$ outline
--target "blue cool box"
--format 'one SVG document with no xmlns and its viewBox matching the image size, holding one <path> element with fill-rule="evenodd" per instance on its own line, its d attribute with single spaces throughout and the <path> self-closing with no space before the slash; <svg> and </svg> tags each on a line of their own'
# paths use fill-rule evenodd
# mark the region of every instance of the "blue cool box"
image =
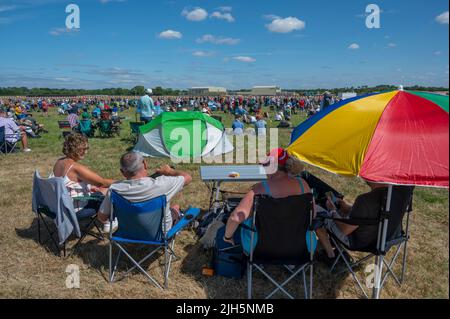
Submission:
<svg viewBox="0 0 450 319">
<path fill-rule="evenodd" d="M 232 246 L 229 244 L 223 241 L 223 239 L 225 232 L 225 226 L 224 228 L 219 229 L 216 236 L 216 243 L 214 251 L 214 270 L 216 275 L 225 277 L 227 278 L 240 279 L 244 276 L 246 267 L 246 258 L 243 252 L 241 244 L 240 236 L 240 232 L 235 232 L 234 240 L 236 245 Z"/>
</svg>

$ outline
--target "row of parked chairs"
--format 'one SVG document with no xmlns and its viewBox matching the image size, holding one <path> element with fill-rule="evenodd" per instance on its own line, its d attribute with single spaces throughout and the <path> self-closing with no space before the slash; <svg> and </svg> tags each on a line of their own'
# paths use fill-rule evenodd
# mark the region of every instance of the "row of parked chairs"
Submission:
<svg viewBox="0 0 450 319">
<path fill-rule="evenodd" d="M 99 136 L 103 138 L 107 137 L 109 138 L 115 135 L 120 137 L 120 127 L 114 125 L 113 120 L 102 120 L 98 121 L 96 125 L 92 125 L 92 120 L 81 120 L 79 124 L 75 129 L 79 132 L 88 137 L 93 137 L 97 128 L 100 135 Z M 68 135 L 73 132 L 74 129 L 70 125 L 69 121 L 58 121 L 58 126 L 61 131 L 61 135 L 64 139 Z"/>
<path fill-rule="evenodd" d="M 314 231 L 313 208 L 313 197 L 310 193 L 283 199 L 277 199 L 262 195 L 255 197 L 253 219 L 243 227 L 242 242 L 243 249 L 247 256 L 247 275 L 248 297 L 253 298 L 253 278 L 255 271 L 261 272 L 276 288 L 265 298 L 269 298 L 280 292 L 290 298 L 294 298 L 293 294 L 287 291 L 286 285 L 299 275 L 303 276 L 304 298 L 313 297 L 314 257 L 317 243 Z M 174 252 L 175 237 L 199 216 L 200 210 L 196 208 L 189 209 L 179 223 L 168 232 L 163 229 L 166 203 L 165 197 L 159 197 L 144 203 L 131 203 L 116 193 L 112 193 L 113 213 L 112 218 L 117 217 L 120 226 L 116 233 L 107 234 L 109 239 L 109 282 L 116 282 L 117 269 L 120 258 L 125 255 L 134 265 L 124 273 L 122 277 L 129 275 L 133 270 L 138 269 L 155 285 L 161 289 L 167 288 L 171 264 L 176 256 Z M 413 188 L 409 188 L 410 196 L 407 203 L 400 203 L 405 209 L 392 211 L 384 244 L 382 246 L 381 227 L 375 244 L 369 247 L 349 247 L 331 234 L 332 240 L 345 264 L 365 297 L 368 295 L 353 269 L 362 262 L 374 258 L 387 268 L 382 276 L 380 290 L 390 275 L 400 285 L 404 279 L 407 243 L 409 239 L 409 218 L 412 207 Z M 74 228 L 80 239 L 75 246 L 75 250 L 87 235 L 93 235 L 98 238 L 103 238 L 94 216 L 86 216 L 88 227 L 81 231 L 77 230 L 78 222 L 71 199 L 65 188 L 62 178 L 42 179 L 36 171 L 34 178 L 33 201 L 33 210 L 37 215 L 38 220 L 44 224 L 49 232 L 50 228 L 44 217 L 50 218 L 57 224 L 58 232 L 61 227 L 57 212 L 62 213 L 69 225 L 64 227 Z M 162 285 L 146 271 L 142 264 L 161 250 L 164 256 L 164 282 Z M 138 261 L 126 249 L 125 244 L 135 244 L 144 245 L 152 248 L 146 257 Z M 348 223 L 359 226 L 356 232 L 367 232 L 367 227 L 375 224 L 384 227 L 382 221 L 386 216 L 381 212 L 377 220 L 349 220 Z M 278 283 L 264 265 L 279 265 L 288 272 L 288 278 Z M 60 255 L 62 248 L 65 255 L 65 243 L 69 237 L 66 231 L 64 236 L 59 232 L 59 242 L 52 240 Z M 393 271 L 394 264 L 403 248 L 403 263 L 400 278 Z M 348 252 L 366 252 L 367 256 L 355 262 L 348 259 Z M 387 262 L 386 255 L 392 247 L 397 247 L 392 260 Z M 91 233 L 89 227 L 97 227 L 100 236 Z M 406 215 L 406 228 L 402 227 Z M 118 254 L 114 255 L 114 249 L 118 249 Z M 334 264 L 331 271 L 335 269 Z"/>
<path fill-rule="evenodd" d="M 74 204 L 79 200 L 103 200 L 98 197 L 71 198 L 65 186 L 63 178 L 56 177 L 47 179 L 41 177 L 36 170 L 33 181 L 33 191 L 32 208 L 37 217 L 38 225 L 38 240 L 42 245 L 41 230 L 41 223 L 49 236 L 47 241 L 51 241 L 58 255 L 66 257 L 66 245 L 73 232 L 79 239 L 73 247 L 69 256 L 73 255 L 87 236 L 92 236 L 100 240 L 109 238 L 109 282 L 115 282 L 116 278 L 117 267 L 121 257 L 124 256 L 134 264 L 122 277 L 128 276 L 134 269 L 139 269 L 151 282 L 161 289 L 167 288 L 170 270 L 173 258 L 177 258 L 174 252 L 174 248 L 176 236 L 198 217 L 200 210 L 196 208 L 191 208 L 186 211 L 183 218 L 171 229 L 167 233 L 164 228 L 166 224 L 165 220 L 166 197 L 162 196 L 143 203 L 131 203 L 116 193 L 112 193 L 111 201 L 114 207 L 114 213 L 110 219 L 117 218 L 120 225 L 119 230 L 114 233 L 104 234 L 98 224 L 96 213 L 85 215 L 76 214 Z M 143 269 L 142 264 L 160 251 L 163 251 L 165 260 L 164 267 L 164 283 L 161 284 Z M 138 262 L 126 249 L 126 245 L 144 245 L 151 248 L 149 254 Z M 49 221 L 53 222 L 56 226 L 56 232 L 54 228 Z M 114 249 L 118 249 L 118 254 L 114 255 Z M 92 232 L 93 227 L 98 233 Z M 82 228 L 80 224 L 86 224 Z"/>
</svg>

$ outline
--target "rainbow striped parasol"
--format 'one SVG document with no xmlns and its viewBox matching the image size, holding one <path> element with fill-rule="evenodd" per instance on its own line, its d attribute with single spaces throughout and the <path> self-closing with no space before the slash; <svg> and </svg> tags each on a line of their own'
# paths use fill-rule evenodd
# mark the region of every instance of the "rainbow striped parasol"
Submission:
<svg viewBox="0 0 450 319">
<path fill-rule="evenodd" d="M 430 93 L 398 90 L 394 91 L 377 93 L 345 100 L 331 106 L 307 120 L 294 130 L 288 152 L 305 162 L 344 176 L 359 176 L 365 180 L 392 184 L 443 187 L 449 188 L 449 97 Z"/>
</svg>

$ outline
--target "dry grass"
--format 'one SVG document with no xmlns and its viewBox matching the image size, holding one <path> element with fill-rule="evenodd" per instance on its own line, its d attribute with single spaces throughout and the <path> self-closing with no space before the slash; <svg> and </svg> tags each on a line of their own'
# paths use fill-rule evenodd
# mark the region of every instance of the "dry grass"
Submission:
<svg viewBox="0 0 450 319">
<path fill-rule="evenodd" d="M 48 126 L 51 132 L 42 139 L 31 141 L 32 153 L 0 156 L 0 297 L 5 298 L 156 298 L 160 299 L 173 298 L 183 299 L 196 298 L 246 298 L 246 280 L 230 280 L 218 277 L 205 277 L 201 275 L 201 266 L 209 261 L 208 257 L 197 243 L 197 239 L 192 232 L 186 231 L 179 236 L 175 251 L 182 258 L 173 265 L 169 290 L 162 292 L 149 283 L 144 276 L 137 273 L 121 282 L 110 285 L 107 281 L 107 243 L 89 240 L 84 243 L 79 253 L 68 259 L 62 259 L 49 252 L 37 243 L 37 225 L 31 210 L 32 175 L 35 169 L 39 169 L 43 176 L 51 171 L 53 164 L 60 154 L 61 142 L 54 114 L 49 120 L 36 116 Z M 405 284 L 400 288 L 390 279 L 382 293 L 382 298 L 448 298 L 449 271 L 448 238 L 448 194 L 447 190 L 417 189 L 415 199 L 411 225 L 412 236 L 409 247 L 407 276 Z M 129 135 L 127 122 L 122 137 L 110 140 L 92 139 L 90 153 L 84 163 L 110 178 L 121 178 L 117 166 L 119 157 L 130 145 L 125 138 Z M 319 263 L 315 269 L 315 298 L 357 298 L 361 296 L 348 275 L 338 277 L 331 274 Z M 195 181 L 175 200 L 183 206 L 191 205 L 206 209 L 208 204 L 208 188 L 200 181 L 198 165 L 182 165 L 181 168 L 191 171 Z M 313 172 L 347 195 L 349 200 L 353 200 L 357 195 L 366 190 L 365 184 L 356 179 L 346 179 L 311 168 Z M 81 289 L 66 289 L 66 267 L 70 264 L 79 265 L 81 272 Z M 271 285 L 260 277 L 255 277 L 256 292 L 264 293 Z M 147 263 L 151 273 L 158 278 L 162 278 L 158 262 Z M 298 296 L 302 296 L 302 285 L 300 280 L 289 286 Z M 280 144 L 287 145 L 290 131 L 284 131 L 280 133 Z M 248 185 L 231 185 L 228 189 L 245 190 Z M 150 165 L 156 167 L 165 161 L 153 160 Z M 226 116 L 225 123 L 230 123 L 231 118 Z M 365 274 L 360 270 L 359 275 Z"/>
</svg>

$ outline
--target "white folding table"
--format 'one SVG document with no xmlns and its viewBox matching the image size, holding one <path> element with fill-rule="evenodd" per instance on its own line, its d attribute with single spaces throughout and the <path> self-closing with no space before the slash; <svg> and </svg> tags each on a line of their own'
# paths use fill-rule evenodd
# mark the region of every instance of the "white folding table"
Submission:
<svg viewBox="0 0 450 319">
<path fill-rule="evenodd" d="M 219 201 L 221 184 L 230 182 L 234 183 L 241 182 L 260 182 L 266 180 L 267 176 L 264 167 L 260 165 L 236 165 L 234 166 L 202 166 L 200 169 L 201 180 L 206 183 L 211 182 L 212 184 L 210 202 L 210 210 L 214 200 L 215 204 Z M 230 176 L 234 173 L 238 173 L 240 175 L 236 177 Z"/>
</svg>

